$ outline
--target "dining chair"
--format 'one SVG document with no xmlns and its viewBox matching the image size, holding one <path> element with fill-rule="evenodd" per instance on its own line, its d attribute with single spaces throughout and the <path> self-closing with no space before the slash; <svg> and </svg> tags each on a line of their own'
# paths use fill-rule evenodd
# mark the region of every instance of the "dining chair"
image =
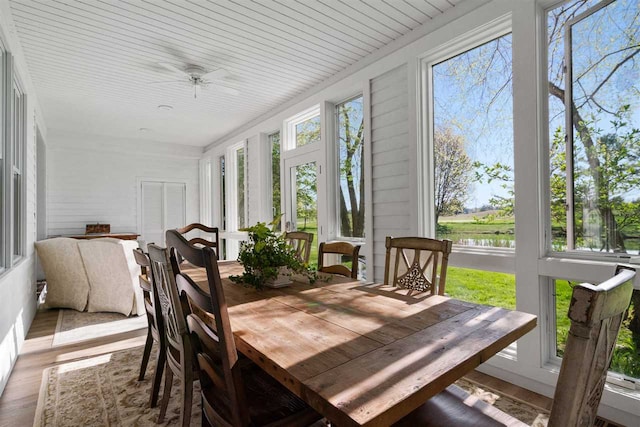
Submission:
<svg viewBox="0 0 640 427">
<path fill-rule="evenodd" d="M 318 271 L 328 273 L 341 275 L 346 277 L 350 277 L 354 279 L 358 279 L 358 266 L 359 262 L 358 258 L 361 245 L 354 245 L 348 242 L 323 242 L 319 244 L 318 267 Z M 330 265 L 324 265 L 324 257 L 326 254 L 333 255 L 338 255 L 341 260 L 343 256 L 348 257 L 351 264 L 351 269 L 342 264 Z"/>
<path fill-rule="evenodd" d="M 186 236 L 186 234 L 194 230 L 198 230 L 198 235 L 191 238 L 187 238 L 189 244 L 199 246 L 203 246 L 215 248 L 216 255 L 218 255 L 220 246 L 219 241 L 219 229 L 216 227 L 211 227 L 198 223 L 193 223 L 177 229 L 178 233 Z M 209 239 L 205 237 L 211 237 Z"/>
<path fill-rule="evenodd" d="M 384 284 L 434 294 L 444 295 L 448 260 L 452 247 L 452 242 L 448 240 L 439 240 L 421 237 L 403 237 L 395 238 L 386 236 L 386 256 L 385 261 Z"/>
<path fill-rule="evenodd" d="M 593 426 L 595 421 L 617 337 L 624 315 L 631 301 L 635 270 L 624 266 L 617 266 L 614 277 L 598 285 L 583 283 L 574 287 L 568 314 L 571 323 L 548 423 L 549 427 Z M 419 408 L 400 421 L 394 426 L 475 426 L 498 425 L 520 426 L 524 424 L 490 405 L 478 402 L 473 405 L 467 393 L 455 386 L 450 386 L 444 391 L 429 400 Z"/>
<path fill-rule="evenodd" d="M 175 265 L 172 265 L 168 249 L 160 247 L 151 243 L 148 247 L 153 280 L 155 281 L 165 330 L 166 342 L 166 361 L 164 386 L 158 423 L 163 422 L 170 397 L 174 375 L 179 376 L 181 385 L 180 425 L 184 427 L 189 426 L 191 415 L 193 387 L 193 353 L 185 316 L 179 296 L 175 280 Z"/>
<path fill-rule="evenodd" d="M 312 242 L 313 242 L 314 234 L 300 231 L 293 231 L 289 232 L 285 232 L 284 239 L 288 245 L 295 249 L 296 255 L 303 263 L 308 264 L 310 260 L 310 254 Z"/>
<path fill-rule="evenodd" d="M 139 282 L 143 292 L 144 302 L 148 324 L 147 334 L 138 381 L 142 381 L 145 375 L 152 348 L 154 342 L 158 343 L 158 354 L 155 371 L 150 394 L 150 407 L 156 406 L 164 368 L 166 355 L 166 344 L 164 326 L 158 298 L 158 293 L 155 288 L 155 284 L 152 277 L 149 258 L 140 248 L 133 250 L 135 262 L 141 267 L 141 273 L 139 276 Z"/>
<path fill-rule="evenodd" d="M 231 328 L 223 287 L 218 268 L 215 252 L 209 247 L 197 248 L 191 245 L 175 230 L 169 230 L 166 235 L 167 244 L 171 246 L 171 263 L 176 265 L 178 254 L 191 264 L 206 270 L 208 293 L 204 292 L 191 278 L 188 271 L 177 273 L 175 281 L 183 306 L 188 303 L 193 312 L 186 316 L 199 368 L 201 391 L 203 425 L 216 426 L 307 426 L 320 419 L 319 415 L 249 359 L 240 357 L 237 351 Z"/>
</svg>

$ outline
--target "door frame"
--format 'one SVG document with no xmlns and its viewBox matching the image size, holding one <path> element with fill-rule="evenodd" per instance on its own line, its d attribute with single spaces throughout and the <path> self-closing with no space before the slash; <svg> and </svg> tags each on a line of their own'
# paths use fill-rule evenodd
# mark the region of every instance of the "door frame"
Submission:
<svg viewBox="0 0 640 427">
<path fill-rule="evenodd" d="M 142 237 L 143 225 L 143 193 L 142 186 L 144 182 L 152 182 L 166 184 L 179 184 L 184 185 L 185 190 L 184 195 L 183 212 L 183 216 L 187 222 L 187 208 L 189 183 L 185 180 L 170 178 L 158 178 L 136 177 L 137 216 L 137 229 L 136 233 Z M 164 190 L 163 195 L 163 226 L 164 224 L 164 213 L 166 210 L 166 199 L 165 194 L 166 190 Z M 162 244 L 164 246 L 164 235 Z"/>
</svg>

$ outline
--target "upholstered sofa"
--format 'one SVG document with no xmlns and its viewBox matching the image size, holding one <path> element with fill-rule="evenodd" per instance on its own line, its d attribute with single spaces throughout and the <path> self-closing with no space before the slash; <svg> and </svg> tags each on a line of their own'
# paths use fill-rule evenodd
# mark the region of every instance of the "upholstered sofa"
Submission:
<svg viewBox="0 0 640 427">
<path fill-rule="evenodd" d="M 81 311 L 97 312 L 101 311 L 121 313 L 127 315 L 145 313 L 143 295 L 138 283 L 139 267 L 135 262 L 132 250 L 138 247 L 138 242 L 106 238 L 86 240 L 58 237 L 34 243 L 44 271 L 47 282 L 47 293 L 44 305 L 48 308 L 70 308 Z"/>
</svg>

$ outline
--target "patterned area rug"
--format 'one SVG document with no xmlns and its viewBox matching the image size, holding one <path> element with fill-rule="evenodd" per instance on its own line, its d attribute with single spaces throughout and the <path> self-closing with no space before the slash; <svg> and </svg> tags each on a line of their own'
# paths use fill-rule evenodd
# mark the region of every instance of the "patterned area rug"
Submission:
<svg viewBox="0 0 640 427">
<path fill-rule="evenodd" d="M 159 412 L 158 407 L 152 409 L 148 407 L 149 393 L 155 365 L 155 356 L 156 348 L 154 347 L 145 378 L 142 382 L 137 382 L 143 347 L 133 348 L 48 368 L 44 372 L 34 423 L 34 427 L 92 426 L 157 426 L 156 422 Z M 547 412 L 528 404 L 483 388 L 473 382 L 462 379 L 456 383 L 468 392 L 491 404 L 526 423 L 537 427 L 546 425 Z M 173 426 L 179 424 L 179 414 L 178 399 L 179 381 L 175 380 L 168 410 L 163 426 Z M 200 426 L 200 399 L 194 398 L 193 414 L 190 426 Z M 198 396 L 199 391 L 195 389 L 194 396 Z"/>
<path fill-rule="evenodd" d="M 149 409 L 149 395 L 155 366 L 156 350 L 154 346 L 144 381 L 137 382 L 142 356 L 143 346 L 133 348 L 56 366 L 49 368 L 44 371 L 33 427 L 102 426 L 131 426 L 142 427 L 179 425 L 179 381 L 175 379 L 165 421 L 161 424 L 156 424 L 159 413 L 159 406 Z M 200 410 L 200 398 L 194 398 L 193 414 L 190 425 L 194 427 L 201 425 Z M 199 396 L 199 384 L 195 385 L 194 396 Z"/>
<path fill-rule="evenodd" d="M 134 315 L 130 317 L 125 316 L 119 313 L 96 312 L 96 313 L 83 312 L 67 309 L 60 309 L 56 329 L 52 343 L 52 347 L 56 347 L 107 336 L 145 328 L 147 327 L 147 320 L 146 315 L 140 316 Z"/>
</svg>

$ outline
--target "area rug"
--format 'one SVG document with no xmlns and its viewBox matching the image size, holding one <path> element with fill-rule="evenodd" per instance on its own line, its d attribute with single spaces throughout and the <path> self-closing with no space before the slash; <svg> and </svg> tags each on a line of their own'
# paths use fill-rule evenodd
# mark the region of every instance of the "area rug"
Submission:
<svg viewBox="0 0 640 427">
<path fill-rule="evenodd" d="M 149 409 L 149 395 L 155 367 L 156 351 L 154 346 L 144 381 L 137 381 L 143 349 L 142 346 L 51 367 L 44 371 L 33 427 L 102 426 L 130 426 L 143 427 L 179 425 L 179 380 L 175 379 L 166 417 L 162 424 L 156 424 L 159 413 L 159 406 Z M 201 426 L 200 410 L 199 385 L 195 384 L 193 414 L 191 421 L 191 427 Z"/>
<path fill-rule="evenodd" d="M 51 347 L 56 347 L 131 331 L 146 328 L 147 326 L 147 320 L 146 315 L 139 316 L 135 315 L 128 317 L 118 313 L 107 313 L 99 312 L 95 313 L 83 312 L 67 309 L 62 309 L 59 313 L 55 332 Z"/>
<path fill-rule="evenodd" d="M 144 381 L 137 381 L 143 346 L 129 349 L 60 365 L 46 369 L 44 373 L 33 427 L 94 426 L 155 426 L 159 411 L 158 407 L 152 409 L 148 407 L 149 393 L 155 365 L 155 347 Z M 546 425 L 547 412 L 541 409 L 484 388 L 476 383 L 462 379 L 456 383 L 468 392 L 526 423 L 537 427 Z M 179 424 L 179 398 L 177 397 L 179 382 L 175 379 L 172 396 L 163 426 L 172 426 Z M 191 426 L 200 426 L 200 399 L 195 398 Z M 200 392 L 196 389 L 193 396 Z"/>
</svg>

